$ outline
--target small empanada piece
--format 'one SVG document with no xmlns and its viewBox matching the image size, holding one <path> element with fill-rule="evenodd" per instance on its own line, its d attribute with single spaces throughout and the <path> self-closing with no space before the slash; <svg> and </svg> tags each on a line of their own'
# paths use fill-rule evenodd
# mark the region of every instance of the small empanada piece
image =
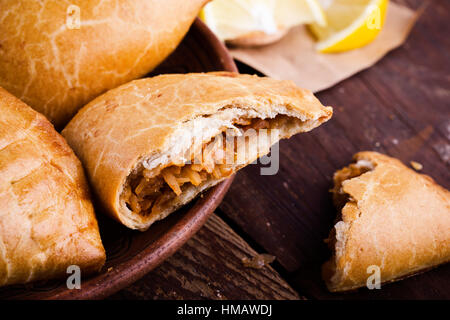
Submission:
<svg viewBox="0 0 450 320">
<path fill-rule="evenodd" d="M 398 160 L 375 152 L 359 152 L 354 157 L 355 162 L 335 173 L 333 195 L 335 204 L 340 211 L 340 216 L 327 241 L 334 252 L 332 258 L 323 265 L 323 276 L 330 291 L 346 291 L 365 286 L 368 278 L 379 268 L 381 283 L 392 282 L 412 275 L 450 261 L 450 192 L 437 184 L 428 176 L 418 173 L 407 167 Z"/>
</svg>

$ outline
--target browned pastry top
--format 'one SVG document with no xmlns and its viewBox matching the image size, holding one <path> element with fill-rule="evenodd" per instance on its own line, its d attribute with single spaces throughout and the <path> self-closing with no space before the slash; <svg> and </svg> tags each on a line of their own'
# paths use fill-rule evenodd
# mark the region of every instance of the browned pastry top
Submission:
<svg viewBox="0 0 450 320">
<path fill-rule="evenodd" d="M 66 142 L 46 119 L 19 100 L 0 88 L 0 274 L 0 285 L 19 283 L 62 276 L 66 273 L 67 266 L 74 264 L 80 266 L 83 274 L 99 270 L 105 261 L 105 255 L 82 167 L 80 163 Z"/>
<path fill-rule="evenodd" d="M 208 0 L 119 0 L 77 0 L 68 2 L 57 0 L 5 0 L 0 3 L 0 85 L 44 115 L 58 128 L 63 127 L 80 107 L 105 91 L 148 73 L 174 50 L 188 30 L 201 7 Z"/>
<path fill-rule="evenodd" d="M 437 184 L 430 177 L 416 172 L 402 164 L 399 160 L 374 152 L 360 152 L 354 156 L 356 163 L 336 172 L 334 193 L 337 206 L 342 207 L 342 216 L 329 240 L 335 247 L 335 256 L 324 266 L 324 273 L 329 289 L 333 291 L 344 291 L 367 285 L 366 281 L 369 276 L 367 268 L 372 265 L 379 266 L 381 273 L 381 282 L 388 282 L 401 278 L 449 261 L 450 257 L 450 192 Z"/>
</svg>

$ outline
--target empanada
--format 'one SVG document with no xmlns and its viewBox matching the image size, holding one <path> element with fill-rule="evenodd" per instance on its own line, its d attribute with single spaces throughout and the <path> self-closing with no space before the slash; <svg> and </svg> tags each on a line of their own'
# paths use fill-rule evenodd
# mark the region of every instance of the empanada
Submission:
<svg viewBox="0 0 450 320">
<path fill-rule="evenodd" d="M 271 146 L 280 139 L 315 128 L 332 117 L 332 108 L 323 106 L 311 92 L 296 87 L 292 82 L 226 72 L 164 75 L 134 81 L 112 90 L 94 100 L 80 110 L 62 132 L 84 165 L 92 186 L 109 214 L 130 228 L 145 230 L 155 221 L 163 218 L 196 196 L 199 192 L 218 183 L 257 158 L 269 152 Z M 239 140 L 235 145 L 237 149 L 224 147 L 234 139 Z M 196 163 L 198 153 L 202 156 L 201 163 Z M 242 134 L 240 138 L 232 136 Z"/>
<path fill-rule="evenodd" d="M 328 241 L 334 252 L 332 258 L 323 267 L 323 276 L 330 291 L 345 291 L 365 286 L 368 278 L 378 267 L 380 272 L 380 283 L 391 282 L 450 261 L 450 192 L 438 185 L 428 176 L 416 172 L 402 164 L 399 160 L 374 152 L 361 152 L 354 156 L 355 162 L 335 173 L 333 194 L 334 202 L 341 213 Z"/>
<path fill-rule="evenodd" d="M 102 245 L 97 224 L 81 164 L 65 141 L 54 129 L 47 119 L 1 88 L 0 90 L 0 286 L 65 276 L 68 265 L 79 265 L 82 275 L 98 271 L 105 262 L 105 252 Z"/>
<path fill-rule="evenodd" d="M 0 86 L 7 90 L 47 117 L 58 128 L 63 128 L 80 107 L 107 90 L 145 75 L 166 58 L 176 47 L 186 33 L 201 8 L 208 0 L 76 0 L 72 1 L 50 0 L 5 0 L 0 2 Z"/>
</svg>

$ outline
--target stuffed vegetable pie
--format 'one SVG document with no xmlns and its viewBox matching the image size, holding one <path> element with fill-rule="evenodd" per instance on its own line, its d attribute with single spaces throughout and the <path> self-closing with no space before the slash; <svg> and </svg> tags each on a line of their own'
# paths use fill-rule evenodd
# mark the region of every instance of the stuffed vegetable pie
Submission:
<svg viewBox="0 0 450 320">
<path fill-rule="evenodd" d="M 354 156 L 355 162 L 335 173 L 334 178 L 333 199 L 340 212 L 338 220 L 327 241 L 333 251 L 333 257 L 323 265 L 323 276 L 330 291 L 346 291 L 365 286 L 369 275 L 368 268 L 375 266 L 380 270 L 380 282 L 386 283 L 401 279 L 450 261 L 450 192 L 437 184 L 428 176 L 416 172 L 402 164 L 399 160 L 374 152 L 359 152 Z"/>
<path fill-rule="evenodd" d="M 272 145 L 282 138 L 287 138 L 297 133 L 309 131 L 332 117 L 332 109 L 321 105 L 311 92 L 298 88 L 291 82 L 225 72 L 216 73 L 163 75 L 134 81 L 109 91 L 82 108 L 62 132 L 83 163 L 95 191 L 109 214 L 130 228 L 145 230 L 154 222 L 165 217 L 206 189 L 225 179 L 241 168 L 269 152 Z"/>
</svg>

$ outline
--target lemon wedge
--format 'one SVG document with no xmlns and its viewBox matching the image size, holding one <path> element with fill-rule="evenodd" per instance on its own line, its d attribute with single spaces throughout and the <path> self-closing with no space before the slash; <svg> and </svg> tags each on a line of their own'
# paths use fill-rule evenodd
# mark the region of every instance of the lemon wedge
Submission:
<svg viewBox="0 0 450 320">
<path fill-rule="evenodd" d="M 294 25 L 310 23 L 314 23 L 320 26 L 326 26 L 326 21 L 325 16 L 317 0 L 214 0 L 206 5 L 200 13 L 200 17 L 221 40 L 231 40 L 257 32 L 263 32 L 268 35 L 275 34 L 282 30 L 286 30 Z"/>
<path fill-rule="evenodd" d="M 324 9 L 327 21 L 327 26 L 322 26 L 316 23 L 309 25 L 309 28 L 319 41 L 316 47 L 317 50 L 324 53 L 332 53 L 345 51 L 359 48 L 373 41 L 382 29 L 386 14 L 388 0 L 320 0 Z"/>
</svg>

